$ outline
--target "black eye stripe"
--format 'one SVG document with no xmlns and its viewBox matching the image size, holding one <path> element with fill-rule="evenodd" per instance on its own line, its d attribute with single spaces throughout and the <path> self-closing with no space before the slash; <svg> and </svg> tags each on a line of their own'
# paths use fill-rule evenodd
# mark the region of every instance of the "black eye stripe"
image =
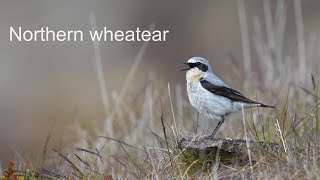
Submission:
<svg viewBox="0 0 320 180">
<path fill-rule="evenodd" d="M 202 63 L 198 62 L 194 63 L 188 63 L 189 67 L 192 68 L 196 67 L 200 70 L 204 72 L 206 72 L 208 70 L 208 66 Z"/>
<path fill-rule="evenodd" d="M 188 64 L 190 68 L 193 68 L 198 66 L 198 64 L 196 63 L 190 63 Z"/>
<path fill-rule="evenodd" d="M 206 72 L 208 70 L 208 66 L 204 64 L 200 64 L 198 67 L 201 71 Z"/>
</svg>

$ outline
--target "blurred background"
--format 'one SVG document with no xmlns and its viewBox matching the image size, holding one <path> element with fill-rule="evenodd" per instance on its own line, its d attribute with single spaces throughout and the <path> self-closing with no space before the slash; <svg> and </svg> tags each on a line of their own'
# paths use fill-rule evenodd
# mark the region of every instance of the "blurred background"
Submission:
<svg viewBox="0 0 320 180">
<path fill-rule="evenodd" d="M 148 29 L 151 23 L 156 23 L 155 29 L 171 31 L 166 42 L 149 42 L 127 88 L 134 94 L 138 94 L 147 81 L 151 79 L 156 82 L 155 86 L 166 90 L 168 81 L 172 86 L 181 85 L 181 93 L 185 99 L 185 74 L 179 71 L 183 67 L 181 63 L 194 56 L 206 57 L 213 66 L 213 70 L 225 81 L 246 94 L 245 87 L 252 87 L 251 97 L 260 96 L 258 92 L 266 90 L 280 77 L 286 77 L 285 81 L 277 81 L 278 85 L 287 88 L 290 83 L 306 85 L 305 77 L 310 77 L 311 72 L 317 74 L 319 70 L 320 40 L 320 0 L 302 0 L 301 6 L 295 7 L 297 1 L 261 1 L 249 0 L 241 1 L 229 0 L 201 1 L 150 1 L 132 0 L 127 2 L 114 0 L 102 1 L 98 0 L 86 1 L 82 0 L 58 1 L 29 1 L 1 0 L 0 5 L 0 50 L 1 54 L 0 67 L 0 162 L 4 162 L 18 155 L 26 161 L 38 160 L 48 134 L 52 131 L 51 145 L 56 146 L 73 146 L 64 140 L 67 135 L 71 141 L 82 138 L 71 132 L 76 127 L 69 124 L 76 124 L 89 132 L 100 126 L 106 115 L 101 96 L 101 82 L 97 76 L 96 55 L 93 42 L 9 42 L 9 27 L 22 27 L 26 29 L 37 29 L 47 26 L 56 30 L 91 30 L 90 13 L 95 17 L 98 30 L 106 27 L 111 30 Z M 106 93 L 109 100 L 116 96 L 132 68 L 142 44 L 141 42 L 100 42 L 99 46 L 102 66 L 98 67 L 103 69 Z M 275 99 L 264 98 L 267 104 L 277 103 Z M 114 130 L 125 133 L 127 129 Z M 299 20 L 299 8 L 303 18 Z M 115 104 L 109 103 L 107 108 L 111 108 Z M 254 84 L 261 80 L 263 84 Z M 125 98 L 135 99 L 127 95 Z"/>
</svg>

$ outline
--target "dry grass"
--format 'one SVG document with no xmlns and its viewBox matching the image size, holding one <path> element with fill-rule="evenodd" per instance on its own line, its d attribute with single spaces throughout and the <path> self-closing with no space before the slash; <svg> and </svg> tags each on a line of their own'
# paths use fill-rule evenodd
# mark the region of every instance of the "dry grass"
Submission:
<svg viewBox="0 0 320 180">
<path fill-rule="evenodd" d="M 319 171 L 320 163 L 320 127 L 319 77 L 316 72 L 310 72 L 312 60 L 306 57 L 313 57 L 305 53 L 302 21 L 299 1 L 294 1 L 298 30 L 297 41 L 298 45 L 297 52 L 285 52 L 282 46 L 285 35 L 286 13 L 286 2 L 279 0 L 277 6 L 276 14 L 272 16 L 269 1 L 264 1 L 264 19 L 266 23 L 266 30 L 262 30 L 261 19 L 255 18 L 253 22 L 254 35 L 242 45 L 252 43 L 251 49 L 248 45 L 244 48 L 244 56 L 247 60 L 242 74 L 245 78 L 243 83 L 245 89 L 252 89 L 249 97 L 259 97 L 260 101 L 276 105 L 276 110 L 251 109 L 243 113 L 244 118 L 239 114 L 231 116 L 222 127 L 218 136 L 238 138 L 246 138 L 257 141 L 274 142 L 281 144 L 281 149 L 277 157 L 271 157 L 266 154 L 251 155 L 251 162 L 243 166 L 223 164 L 218 160 L 222 157 L 217 156 L 215 162 L 209 162 L 207 157 L 196 159 L 177 147 L 177 143 L 183 136 L 192 136 L 196 138 L 211 130 L 214 126 L 208 120 L 199 119 L 197 112 L 189 105 L 188 101 L 182 94 L 184 87 L 169 85 L 151 75 L 146 78 L 146 83 L 138 90 L 129 89 L 128 85 L 132 80 L 138 65 L 142 60 L 147 44 L 143 45 L 120 93 L 114 92 L 110 94 L 106 92 L 99 53 L 99 45 L 95 44 L 96 53 L 97 76 L 101 86 L 101 94 L 105 108 L 105 116 L 104 124 L 96 128 L 94 137 L 87 131 L 79 126 L 76 121 L 72 128 L 82 140 L 74 144 L 72 148 L 56 148 L 57 155 L 55 159 L 45 159 L 50 135 L 48 137 L 45 144 L 40 167 L 29 167 L 19 159 L 20 166 L 15 168 L 16 174 L 21 175 L 28 179 L 39 177 L 51 179 L 63 178 L 96 179 L 141 179 L 145 178 L 152 179 L 222 179 L 226 178 L 243 179 L 267 179 L 271 178 L 280 179 L 317 179 L 320 175 Z M 240 21 L 247 21 L 243 8 L 242 0 L 239 4 Z M 256 66 L 251 66 L 250 55 L 253 51 L 257 55 Z M 49 161 L 52 165 L 49 169 L 43 168 L 43 161 Z M 3 169 L 4 175 L 12 173 L 12 165 L 7 169 Z M 248 39 L 246 27 L 242 27 L 244 39 Z M 235 64 L 230 71 L 235 70 L 239 71 L 239 66 Z M 252 71 L 251 67 L 256 67 L 258 71 Z M 243 123 L 247 130 L 245 135 Z M 253 21 L 248 20 L 248 26 Z M 155 28 L 153 23 L 149 28 Z"/>
</svg>

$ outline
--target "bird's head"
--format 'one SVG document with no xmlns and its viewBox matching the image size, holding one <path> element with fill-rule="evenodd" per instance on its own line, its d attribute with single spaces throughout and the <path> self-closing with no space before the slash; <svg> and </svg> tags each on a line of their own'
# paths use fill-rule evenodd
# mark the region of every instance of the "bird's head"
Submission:
<svg viewBox="0 0 320 180">
<path fill-rule="evenodd" d="M 183 71 L 187 71 L 187 80 L 197 80 L 203 77 L 205 74 L 210 73 L 212 72 L 211 68 L 207 59 L 200 57 L 194 57 L 190 59 L 185 63 L 188 67 L 182 70 Z"/>
<path fill-rule="evenodd" d="M 190 70 L 195 69 L 199 70 L 205 73 L 206 72 L 211 72 L 211 68 L 207 59 L 200 57 L 194 57 L 190 59 L 185 63 L 183 64 L 188 65 L 188 68 L 186 68 L 180 71 L 186 71 Z"/>
</svg>

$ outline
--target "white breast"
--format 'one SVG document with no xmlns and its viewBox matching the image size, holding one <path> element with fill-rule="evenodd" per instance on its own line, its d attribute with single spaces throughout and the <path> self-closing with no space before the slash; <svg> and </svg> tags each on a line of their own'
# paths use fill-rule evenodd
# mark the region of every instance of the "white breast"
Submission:
<svg viewBox="0 0 320 180">
<path fill-rule="evenodd" d="M 235 111 L 235 109 L 233 109 L 233 103 L 228 99 L 224 97 L 218 96 L 213 94 L 202 87 L 199 81 L 188 81 L 187 83 L 187 87 L 188 97 L 191 104 L 194 107 L 202 114 L 207 117 L 213 119 L 221 119 L 221 116 L 226 116 L 226 115 Z"/>
</svg>

